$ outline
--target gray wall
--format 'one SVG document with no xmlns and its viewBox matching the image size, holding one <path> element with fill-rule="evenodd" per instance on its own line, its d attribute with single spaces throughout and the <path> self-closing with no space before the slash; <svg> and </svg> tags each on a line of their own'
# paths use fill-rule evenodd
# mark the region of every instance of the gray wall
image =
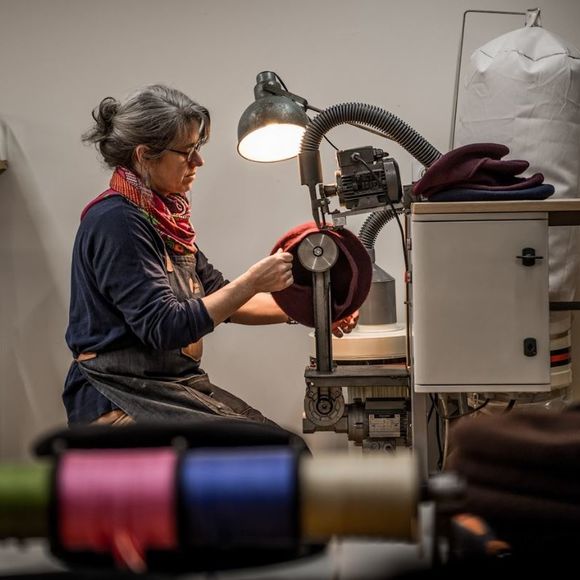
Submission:
<svg viewBox="0 0 580 580">
<path fill-rule="evenodd" d="M 213 119 L 213 138 L 204 150 L 206 165 L 200 172 L 192 195 L 193 217 L 201 247 L 226 275 L 233 278 L 269 252 L 276 239 L 289 228 L 310 218 L 307 191 L 300 186 L 295 160 L 269 165 L 252 164 L 238 157 L 235 147 L 238 117 L 251 100 L 255 75 L 262 70 L 276 70 L 292 90 L 320 108 L 344 101 L 366 102 L 385 108 L 407 121 L 442 151 L 447 151 L 457 50 L 463 11 L 470 8 L 526 10 L 525 0 L 488 1 L 476 6 L 465 0 L 430 1 L 360 0 L 295 0 L 290 3 L 277 0 L 0 0 L 0 120 L 4 123 L 10 168 L 0 178 L 0 459 L 24 458 L 36 435 L 66 422 L 59 395 L 70 358 L 63 339 L 67 317 L 70 253 L 81 210 L 88 200 L 106 188 L 109 172 L 100 167 L 94 150 L 80 144 L 80 136 L 90 123 L 90 110 L 105 96 L 121 97 L 141 85 L 157 82 L 172 84 L 211 108 Z M 216 383 L 233 390 L 280 423 L 300 432 L 304 370 L 309 348 L 306 329 L 298 327 L 247 328 L 231 325 L 220 327 L 207 341 L 204 365 Z M 574 0 L 540 1 L 544 26 L 580 47 L 580 3 Z M 411 158 L 397 147 L 343 126 L 332 133 L 335 142 L 342 147 L 370 144 L 388 149 L 399 161 L 405 182 L 411 181 Z M 389 227 L 380 235 L 377 261 L 398 279 L 399 312 L 402 316 L 402 263 L 396 227 Z M 521 17 L 498 18 L 472 17 L 466 39 L 467 49 L 523 23 Z M 314 448 L 344 445 L 343 438 L 330 434 L 311 437 Z M 325 178 L 330 182 L 335 167 L 329 147 L 324 150 Z M 350 226 L 356 232 L 362 220 L 353 219 Z"/>
</svg>

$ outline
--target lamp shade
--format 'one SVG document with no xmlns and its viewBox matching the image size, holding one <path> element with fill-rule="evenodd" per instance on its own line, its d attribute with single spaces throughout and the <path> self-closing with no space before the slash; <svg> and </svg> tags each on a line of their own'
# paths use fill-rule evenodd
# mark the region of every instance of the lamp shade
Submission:
<svg viewBox="0 0 580 580">
<path fill-rule="evenodd" d="M 258 98 L 243 112 L 238 125 L 238 151 L 241 156 L 252 161 L 267 162 L 281 161 L 295 156 L 299 153 L 301 139 L 309 119 L 301 106 L 288 97 L 275 95 L 269 95 Z"/>
</svg>

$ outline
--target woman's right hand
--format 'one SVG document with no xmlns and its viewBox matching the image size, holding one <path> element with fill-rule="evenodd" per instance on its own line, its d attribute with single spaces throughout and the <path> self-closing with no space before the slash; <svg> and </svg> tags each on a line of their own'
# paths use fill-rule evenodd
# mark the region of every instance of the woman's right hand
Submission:
<svg viewBox="0 0 580 580">
<path fill-rule="evenodd" d="M 293 284 L 292 268 L 293 254 L 280 251 L 263 259 L 252 266 L 243 274 L 217 291 L 202 298 L 207 310 L 215 325 L 219 324 L 231 316 L 250 300 L 260 293 L 269 293 L 282 290 Z"/>
<path fill-rule="evenodd" d="M 273 292 L 282 290 L 288 287 L 293 283 L 292 268 L 293 255 L 280 249 L 277 252 L 261 260 L 249 268 L 247 272 L 256 292 Z"/>
</svg>

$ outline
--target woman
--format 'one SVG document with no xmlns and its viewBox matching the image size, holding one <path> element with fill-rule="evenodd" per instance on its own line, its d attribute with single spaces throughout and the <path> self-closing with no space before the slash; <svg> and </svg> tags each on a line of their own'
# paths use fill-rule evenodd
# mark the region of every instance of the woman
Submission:
<svg viewBox="0 0 580 580">
<path fill-rule="evenodd" d="M 96 144 L 105 162 L 113 171 L 109 189 L 92 201 L 83 211 L 73 250 L 70 317 L 66 340 L 75 358 L 67 376 L 63 398 L 70 423 L 118 424 L 159 419 L 210 419 L 222 416 L 267 421 L 260 413 L 229 393 L 211 384 L 200 366 L 203 336 L 226 320 L 247 324 L 286 323 L 287 317 L 268 294 L 292 285 L 292 254 L 281 252 L 264 258 L 230 283 L 210 263 L 196 244 L 187 195 L 203 162 L 200 150 L 210 136 L 209 112 L 179 91 L 158 84 L 144 88 L 122 103 L 106 97 L 92 114 L 96 124 L 82 139 Z"/>
</svg>

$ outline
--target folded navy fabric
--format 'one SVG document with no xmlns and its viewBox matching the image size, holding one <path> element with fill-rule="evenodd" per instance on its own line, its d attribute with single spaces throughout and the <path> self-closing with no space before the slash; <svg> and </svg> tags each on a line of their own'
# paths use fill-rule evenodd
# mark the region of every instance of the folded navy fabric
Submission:
<svg viewBox="0 0 580 580">
<path fill-rule="evenodd" d="M 355 234 L 344 228 L 337 229 L 325 229 L 324 233 L 330 236 L 336 244 L 339 252 L 338 260 L 330 270 L 331 288 L 331 317 L 333 322 L 343 319 L 358 310 L 366 298 L 370 289 L 372 277 L 372 263 L 367 251 Z M 289 317 L 305 326 L 314 327 L 313 292 L 312 272 L 303 267 L 297 255 L 298 247 L 304 238 L 310 234 L 321 231 L 314 222 L 308 222 L 292 229 L 279 239 L 272 250 L 272 254 L 281 249 L 294 255 L 292 270 L 295 283 L 284 290 L 272 293 L 274 300 Z"/>
<path fill-rule="evenodd" d="M 454 201 L 489 201 L 542 200 L 551 196 L 554 192 L 554 187 L 549 184 L 543 184 L 537 186 L 524 189 L 514 190 L 490 190 L 484 189 L 462 188 L 452 189 L 436 193 L 429 197 L 429 201 L 445 201 L 449 202 Z"/>
<path fill-rule="evenodd" d="M 505 191 L 529 189 L 543 184 L 544 177 L 541 173 L 537 173 L 527 178 L 517 176 L 529 168 L 529 163 L 524 160 L 501 160 L 509 152 L 509 148 L 502 144 L 490 143 L 474 143 L 457 148 L 443 155 L 431 166 L 427 170 L 422 178 L 413 185 L 413 194 L 418 197 L 429 198 L 439 192 L 454 189 L 480 189 L 488 191 Z"/>
</svg>

